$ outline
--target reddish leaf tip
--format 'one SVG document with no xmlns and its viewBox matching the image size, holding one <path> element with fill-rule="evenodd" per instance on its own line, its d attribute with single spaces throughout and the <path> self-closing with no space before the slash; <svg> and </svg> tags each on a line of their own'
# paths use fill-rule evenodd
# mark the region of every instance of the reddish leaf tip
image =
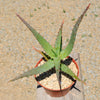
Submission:
<svg viewBox="0 0 100 100">
<path fill-rule="evenodd" d="M 61 25 L 61 26 L 60 30 L 62 28 L 64 23 L 64 18 Z"/>
<path fill-rule="evenodd" d="M 64 24 L 64 20 L 63 18 L 62 24 Z"/>
<path fill-rule="evenodd" d="M 20 15 L 16 13 L 16 16 L 18 16 Z"/>
<path fill-rule="evenodd" d="M 33 49 L 38 52 L 40 51 L 38 50 L 37 50 L 33 45 Z"/>
<path fill-rule="evenodd" d="M 91 4 L 90 2 L 88 6 L 92 5 Z"/>
<path fill-rule="evenodd" d="M 34 45 L 33 48 L 34 49 L 35 49 Z"/>
<path fill-rule="evenodd" d="M 86 9 L 90 9 L 89 8 L 91 4 L 90 2 Z"/>
</svg>

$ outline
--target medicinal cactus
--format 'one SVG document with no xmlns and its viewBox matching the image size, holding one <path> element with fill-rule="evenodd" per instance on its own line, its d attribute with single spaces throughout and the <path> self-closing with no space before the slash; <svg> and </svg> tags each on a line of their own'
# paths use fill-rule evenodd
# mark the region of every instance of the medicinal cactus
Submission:
<svg viewBox="0 0 100 100">
<path fill-rule="evenodd" d="M 52 47 L 40 34 L 25 21 L 21 16 L 17 14 L 17 15 L 22 22 L 26 25 L 33 34 L 43 48 L 45 50 L 43 51 L 37 50 L 37 49 L 33 47 L 35 51 L 36 50 L 39 53 L 45 58 L 46 62 L 42 65 L 41 65 L 38 67 L 32 69 L 26 72 L 25 72 L 17 77 L 11 80 L 12 81 L 14 81 L 24 77 L 28 77 L 33 75 L 40 74 L 49 70 L 53 68 L 54 66 L 55 68 L 57 77 L 60 88 L 61 88 L 60 75 L 60 71 L 62 71 L 70 75 L 73 79 L 83 82 L 85 85 L 85 82 L 78 78 L 63 62 L 62 64 L 62 60 L 70 54 L 73 48 L 76 36 L 77 31 L 79 27 L 80 23 L 83 18 L 83 17 L 88 9 L 90 5 L 91 4 L 89 4 L 82 14 L 78 19 L 76 22 L 76 24 L 75 24 L 71 34 L 71 37 L 69 42 L 65 49 L 62 49 L 62 29 L 64 21 L 63 21 L 59 30 L 57 38 L 55 43 L 55 47 Z"/>
</svg>

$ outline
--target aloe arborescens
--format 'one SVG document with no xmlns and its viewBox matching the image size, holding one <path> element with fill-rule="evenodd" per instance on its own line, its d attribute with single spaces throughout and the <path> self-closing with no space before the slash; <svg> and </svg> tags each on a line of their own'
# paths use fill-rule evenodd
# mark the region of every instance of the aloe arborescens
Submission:
<svg viewBox="0 0 100 100">
<path fill-rule="evenodd" d="M 44 57 L 46 61 L 47 62 L 42 65 L 38 67 L 32 69 L 26 72 L 25 72 L 17 77 L 11 80 L 12 81 L 14 81 L 21 78 L 26 77 L 30 77 L 28 76 L 39 74 L 47 71 L 54 67 L 55 67 L 57 78 L 60 86 L 61 88 L 59 75 L 60 71 L 62 71 L 68 74 L 74 79 L 75 79 L 84 83 L 84 82 L 77 77 L 63 62 L 62 64 L 62 60 L 70 54 L 73 48 L 76 36 L 77 31 L 81 21 L 83 18 L 83 17 L 88 9 L 90 5 L 90 3 L 82 14 L 78 19 L 76 22 L 72 31 L 71 37 L 69 42 L 65 49 L 62 49 L 62 29 L 64 21 L 63 21 L 59 30 L 57 38 L 55 43 L 55 47 L 52 47 L 38 32 L 33 28 L 21 17 L 17 14 L 17 15 L 20 19 L 29 29 L 33 34 L 43 48 L 45 52 L 38 50 L 34 48 L 35 50 L 41 54 L 42 54 L 43 58 Z"/>
</svg>

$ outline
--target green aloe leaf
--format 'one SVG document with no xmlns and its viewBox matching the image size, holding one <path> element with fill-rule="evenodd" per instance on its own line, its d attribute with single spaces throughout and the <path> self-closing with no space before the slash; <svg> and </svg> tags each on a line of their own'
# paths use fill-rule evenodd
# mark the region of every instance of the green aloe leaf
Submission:
<svg viewBox="0 0 100 100">
<path fill-rule="evenodd" d="M 60 89 L 61 91 L 61 83 L 60 70 L 60 58 L 55 58 L 54 61 L 54 63 L 56 71 L 57 78 Z"/>
<path fill-rule="evenodd" d="M 51 51 L 55 49 L 41 36 L 41 35 L 33 28 L 19 15 L 17 13 L 17 15 L 22 22 L 26 25 L 33 34 L 43 48 L 48 55 L 52 58 L 55 56 L 53 52 Z"/>
<path fill-rule="evenodd" d="M 54 64 L 52 60 L 48 60 L 45 64 L 41 65 L 38 67 L 32 69 L 26 72 L 25 72 L 17 77 L 9 81 L 14 81 L 20 79 L 24 77 L 27 77 L 38 74 L 45 72 L 54 67 Z"/>
<path fill-rule="evenodd" d="M 59 55 L 62 48 L 62 28 L 64 23 L 64 19 L 59 30 L 57 38 L 55 44 L 56 54 Z"/>
<path fill-rule="evenodd" d="M 76 37 L 76 34 L 80 24 L 84 16 L 90 5 L 91 4 L 89 4 L 82 14 L 78 19 L 75 25 L 74 24 L 74 28 L 73 28 L 70 40 L 67 46 L 63 51 L 62 49 L 61 55 L 60 53 L 61 59 L 62 59 L 68 56 L 71 52 L 73 48 Z"/>
<path fill-rule="evenodd" d="M 48 58 L 44 52 L 36 49 L 34 46 L 33 49 L 39 53 L 44 57 L 47 62 L 48 60 Z"/>
<path fill-rule="evenodd" d="M 82 83 L 87 84 L 85 82 L 80 79 L 72 72 L 70 68 L 68 68 L 65 64 L 61 64 L 61 70 L 66 73 L 70 75 L 72 78 L 82 82 Z"/>
</svg>

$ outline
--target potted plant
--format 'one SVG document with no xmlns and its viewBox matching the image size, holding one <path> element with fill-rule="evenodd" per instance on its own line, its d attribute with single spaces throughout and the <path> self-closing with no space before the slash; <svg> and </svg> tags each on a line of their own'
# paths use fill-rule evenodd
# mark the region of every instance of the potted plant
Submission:
<svg viewBox="0 0 100 100">
<path fill-rule="evenodd" d="M 25 72 L 17 77 L 9 81 L 14 81 L 24 77 L 28 77 L 34 75 L 39 85 L 40 84 L 46 91 L 46 92 L 52 96 L 54 96 L 56 97 L 65 95 L 71 88 L 75 81 L 76 80 L 80 81 L 85 84 L 85 82 L 78 78 L 79 72 L 79 68 L 77 64 L 73 58 L 69 57 L 69 55 L 71 52 L 73 48 L 76 36 L 77 31 L 81 21 L 83 18 L 83 17 L 88 9 L 90 5 L 91 4 L 89 4 L 82 14 L 78 19 L 76 22 L 72 31 L 71 37 L 69 42 L 65 49 L 62 49 L 62 29 L 64 21 L 63 21 L 59 30 L 57 38 L 55 44 L 54 48 L 34 29 L 19 15 L 17 13 L 17 15 L 22 22 L 26 25 L 33 34 L 40 44 L 43 47 L 44 51 L 37 50 L 35 47 L 34 50 L 35 50 L 43 56 L 43 58 L 39 60 L 35 67 L 35 68 L 32 69 L 26 72 Z M 57 82 L 54 84 L 58 84 L 58 88 L 57 89 L 53 89 L 49 87 L 48 87 L 42 82 L 39 81 L 42 80 L 42 79 L 49 82 L 51 82 L 54 76 Z M 62 87 L 67 83 L 63 83 L 64 78 L 64 74 L 66 76 L 65 79 L 65 81 L 67 76 L 67 79 L 71 79 L 73 82 L 70 83 L 69 86 Z M 72 66 L 72 68 L 69 67 L 71 63 L 71 61 L 74 65 L 74 69 L 75 69 L 78 71 L 75 73 Z M 52 74 L 56 74 L 53 76 L 52 75 L 51 81 L 49 78 Z M 49 83 L 52 84 L 54 83 Z M 46 80 L 44 79 L 46 78 Z M 47 79 L 46 77 L 47 76 Z"/>
</svg>

